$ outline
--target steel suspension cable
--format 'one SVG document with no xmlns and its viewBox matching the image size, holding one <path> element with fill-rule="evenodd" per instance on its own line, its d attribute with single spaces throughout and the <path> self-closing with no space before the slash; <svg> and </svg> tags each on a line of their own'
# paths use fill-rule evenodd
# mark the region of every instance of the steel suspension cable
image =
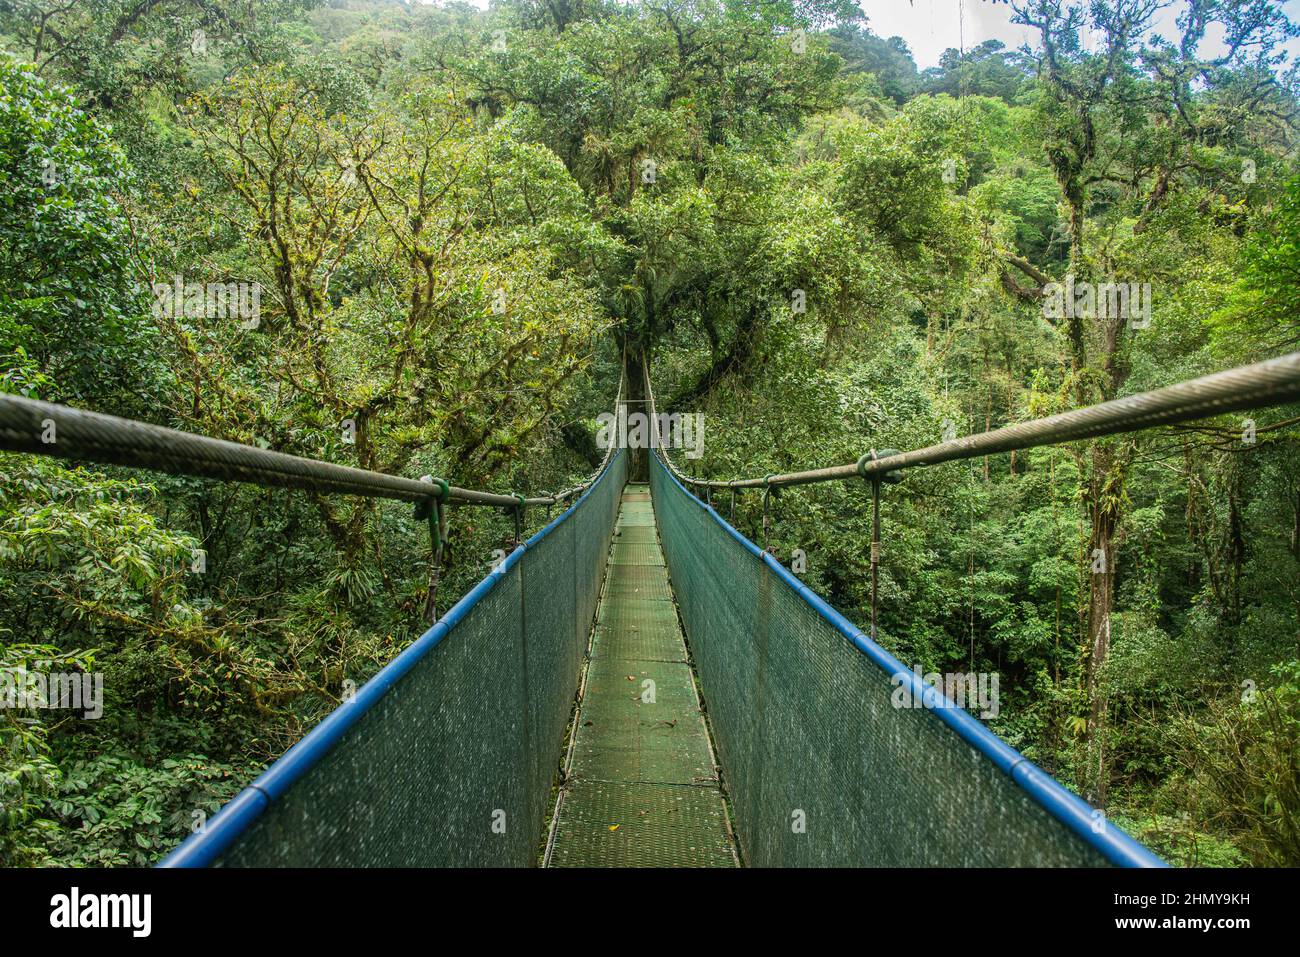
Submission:
<svg viewBox="0 0 1300 957">
<path fill-rule="evenodd" d="M 1132 432 L 1156 426 L 1181 423 L 1215 415 L 1277 405 L 1300 400 L 1300 351 L 1162 388 L 986 432 L 973 434 L 916 450 L 872 458 L 869 452 L 853 464 L 756 478 L 726 481 L 697 479 L 681 473 L 660 448 L 660 458 L 679 480 L 694 487 L 745 489 L 792 486 L 879 476 L 890 481 L 900 470 L 1045 445 Z M 658 417 L 649 380 L 648 365 L 643 365 L 654 424 L 651 433 L 658 437 Z"/>
<path fill-rule="evenodd" d="M 328 494 L 347 494 L 420 503 L 428 502 L 440 486 L 447 489 L 445 501 L 518 510 L 523 506 L 554 505 L 583 492 L 608 466 L 613 448 L 608 449 L 599 469 L 584 483 L 554 495 L 530 498 L 461 488 L 428 476 L 424 481 L 330 463 L 95 412 L 8 394 L 0 394 L 0 449 L 72 460 L 149 469 L 166 473 L 248 483 L 266 487 L 286 487 Z M 621 376 L 616 407 L 622 402 L 624 384 Z"/>
</svg>

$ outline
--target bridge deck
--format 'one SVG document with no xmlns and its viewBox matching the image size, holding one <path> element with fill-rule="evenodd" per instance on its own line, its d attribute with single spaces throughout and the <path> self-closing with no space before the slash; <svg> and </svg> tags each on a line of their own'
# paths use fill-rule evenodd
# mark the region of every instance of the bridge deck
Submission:
<svg viewBox="0 0 1300 957">
<path fill-rule="evenodd" d="M 579 710 L 566 783 L 559 796 L 549 866 L 733 866 L 737 864 L 713 754 L 701 710 L 658 540 L 648 486 L 629 484 L 624 491 Z"/>
</svg>

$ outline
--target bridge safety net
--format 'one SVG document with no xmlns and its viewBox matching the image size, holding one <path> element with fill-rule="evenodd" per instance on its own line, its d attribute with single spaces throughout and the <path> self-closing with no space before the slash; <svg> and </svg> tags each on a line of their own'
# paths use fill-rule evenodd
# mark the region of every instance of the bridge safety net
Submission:
<svg viewBox="0 0 1300 957">
<path fill-rule="evenodd" d="M 537 863 L 543 827 L 602 582 L 609 545 L 629 462 L 626 452 L 614 454 L 600 477 L 574 505 L 516 550 L 428 631 L 274 764 L 166 860 L 164 866 L 529 866 Z"/>
<path fill-rule="evenodd" d="M 774 559 L 735 531 L 652 456 L 651 487 L 662 544 L 734 815 L 734 824 L 746 863 L 755 866 L 1161 866 L 1159 860 L 925 682 L 831 608 Z"/>
</svg>

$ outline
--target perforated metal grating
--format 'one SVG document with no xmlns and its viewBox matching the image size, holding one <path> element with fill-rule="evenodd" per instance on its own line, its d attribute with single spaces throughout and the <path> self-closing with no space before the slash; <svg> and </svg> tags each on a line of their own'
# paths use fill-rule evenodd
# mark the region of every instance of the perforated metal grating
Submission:
<svg viewBox="0 0 1300 957">
<path fill-rule="evenodd" d="M 575 783 L 565 800 L 557 832 L 551 866 L 670 867 L 734 867 L 735 863 L 727 833 L 724 808 L 715 791 L 692 786 L 586 780 Z"/>
<path fill-rule="evenodd" d="M 594 658 L 607 657 L 667 661 L 685 661 L 685 649 L 680 635 L 676 609 L 672 602 L 664 600 L 630 598 L 604 603 L 599 614 L 592 653 Z"/>
<path fill-rule="evenodd" d="M 550 859 L 551 866 L 732 866 L 736 865 L 717 774 L 660 551 L 652 526 L 636 526 L 638 541 L 619 541 L 611 548 L 608 585 L 599 610 L 584 694 L 577 718 L 570 775 L 560 798 Z M 643 486 L 628 485 L 619 519 L 654 514 Z"/>
<path fill-rule="evenodd" d="M 643 565 L 611 564 L 608 573 L 607 597 L 652 599 L 666 601 L 671 601 L 672 595 L 669 585 L 667 570 L 663 565 Z"/>
</svg>

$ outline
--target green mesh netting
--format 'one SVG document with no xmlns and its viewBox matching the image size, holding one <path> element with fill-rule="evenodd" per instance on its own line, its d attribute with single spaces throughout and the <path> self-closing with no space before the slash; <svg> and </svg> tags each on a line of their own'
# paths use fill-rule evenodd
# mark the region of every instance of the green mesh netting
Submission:
<svg viewBox="0 0 1300 957">
<path fill-rule="evenodd" d="M 747 863 L 754 866 L 1093 866 L 1108 863 L 1101 853 L 1050 814 L 1012 779 L 929 710 L 895 709 L 890 677 L 713 518 L 652 458 L 651 485 L 664 551 L 733 808 L 736 830 Z"/>
<path fill-rule="evenodd" d="M 599 483 L 569 516 L 536 541 L 440 642 L 350 728 L 334 747 L 253 823 L 216 862 L 225 866 L 519 866 L 537 864 L 541 833 L 595 609 L 627 467 L 627 454 L 618 454 Z"/>
</svg>

